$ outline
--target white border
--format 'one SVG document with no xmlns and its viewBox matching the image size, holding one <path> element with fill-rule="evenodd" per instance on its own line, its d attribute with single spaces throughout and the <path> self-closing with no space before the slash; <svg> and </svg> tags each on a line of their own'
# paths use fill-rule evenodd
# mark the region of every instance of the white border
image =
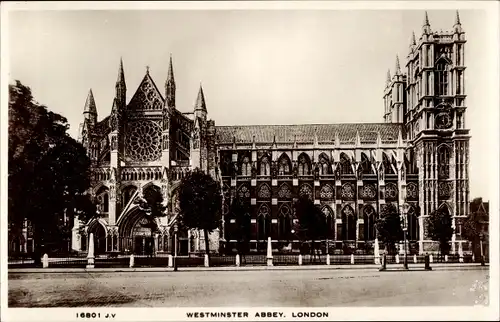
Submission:
<svg viewBox="0 0 500 322">
<path fill-rule="evenodd" d="M 489 87 L 490 105 L 486 107 L 470 107 L 485 109 L 491 116 L 490 120 L 498 132 L 499 110 L 499 38 L 499 3 L 494 1 L 434 1 L 430 2 L 408 1 L 369 1 L 335 2 L 331 1 L 225 2 L 205 2 L 44 2 L 24 3 L 4 2 L 1 7 L 1 91 L 1 128 L 0 145 L 2 154 L 0 195 L 1 225 L 0 243 L 1 263 L 1 321 L 74 321 L 76 312 L 99 312 L 104 313 L 116 312 L 118 321 L 177 321 L 186 320 L 185 312 L 201 309 L 196 308 L 86 308 L 34 309 L 7 309 L 7 274 L 6 270 L 7 236 L 7 175 L 8 95 L 8 12 L 15 10 L 152 10 L 164 9 L 179 10 L 261 9 L 272 10 L 295 9 L 365 10 L 388 9 L 426 10 L 447 9 L 478 9 L 486 11 L 490 25 L 484 32 L 484 36 L 488 38 L 491 45 L 484 59 L 488 60 L 491 67 L 488 79 L 484 79 L 484 86 Z M 490 201 L 490 241 L 491 249 L 490 284 L 490 307 L 466 307 L 366 308 L 362 307 L 344 308 L 314 308 L 313 311 L 329 311 L 329 320 L 351 320 L 355 319 L 386 320 L 496 320 L 499 315 L 498 305 L 499 301 L 498 280 L 498 221 L 499 199 Z M 249 312 L 249 318 L 240 320 L 255 320 L 252 313 L 262 311 L 282 311 L 288 316 L 283 320 L 292 320 L 290 313 L 301 308 L 219 308 L 212 308 L 205 311 L 242 311 Z M 493 157 L 498 161 L 499 133 L 492 133 L 492 151 L 488 151 L 488 157 Z M 496 178 L 491 196 L 500 196 L 498 181 L 499 175 L 498 167 L 487 172 L 490 178 Z M 202 319 L 210 322 L 218 319 Z M 264 321 L 280 319 L 259 319 Z M 311 308 L 303 308 L 311 312 Z"/>
</svg>

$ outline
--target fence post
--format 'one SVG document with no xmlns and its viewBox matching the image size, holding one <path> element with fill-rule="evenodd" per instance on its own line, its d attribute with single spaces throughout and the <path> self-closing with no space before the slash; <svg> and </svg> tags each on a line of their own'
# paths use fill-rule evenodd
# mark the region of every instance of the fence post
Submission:
<svg viewBox="0 0 500 322">
<path fill-rule="evenodd" d="M 130 268 L 134 267 L 134 256 L 132 253 L 130 256 L 129 266 Z"/>
<path fill-rule="evenodd" d="M 49 267 L 48 254 L 44 254 L 43 257 L 42 262 L 43 268 L 47 268 Z"/>
<path fill-rule="evenodd" d="M 417 258 L 416 254 L 414 254 L 413 259 L 415 264 L 417 264 Z"/>
<path fill-rule="evenodd" d="M 170 253 L 168 256 L 168 267 L 173 267 L 173 257 Z"/>
<path fill-rule="evenodd" d="M 354 258 L 354 254 L 351 254 L 351 256 L 350 263 L 353 264 L 355 263 Z"/>
<path fill-rule="evenodd" d="M 237 267 L 240 267 L 241 263 L 240 262 L 240 258 L 239 254 L 236 254 L 236 258 L 235 259 L 236 263 L 235 263 Z"/>
<path fill-rule="evenodd" d="M 400 263 L 399 254 L 396 254 L 395 258 L 396 264 L 399 264 Z"/>
<path fill-rule="evenodd" d="M 430 255 L 426 254 L 425 257 L 425 261 L 424 259 L 425 265 L 425 270 L 432 270 L 431 266 L 430 268 L 430 264 L 432 256 L 433 255 Z"/>
<path fill-rule="evenodd" d="M 429 256 L 429 262 L 432 263 L 433 263 L 433 256 L 431 253 Z"/>
<path fill-rule="evenodd" d="M 271 241 L 271 237 L 268 237 L 267 252 L 267 266 L 273 266 L 272 246 Z"/>
<path fill-rule="evenodd" d="M 445 262 L 448 262 L 448 255 L 445 255 Z"/>
<path fill-rule="evenodd" d="M 386 269 L 386 264 L 387 258 L 385 253 L 383 254 L 382 255 L 381 262 L 381 266 L 379 270 L 380 271 L 385 271 Z"/>
<path fill-rule="evenodd" d="M 87 268 L 94 268 L 94 242 L 93 233 L 91 233 L 89 239 L 89 248 L 87 258 L 88 262 L 87 263 Z"/>
<path fill-rule="evenodd" d="M 330 254 L 327 254 L 326 261 L 326 265 L 330 265 Z"/>
<path fill-rule="evenodd" d="M 209 259 L 208 254 L 205 254 L 204 257 L 204 265 L 205 267 L 209 267 Z"/>
<path fill-rule="evenodd" d="M 299 254 L 298 261 L 298 265 L 302 265 L 302 256 L 303 255 Z"/>
</svg>

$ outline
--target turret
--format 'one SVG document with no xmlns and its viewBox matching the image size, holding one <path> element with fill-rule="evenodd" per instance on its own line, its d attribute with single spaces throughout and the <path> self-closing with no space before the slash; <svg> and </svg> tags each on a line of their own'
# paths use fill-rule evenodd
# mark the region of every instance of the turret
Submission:
<svg viewBox="0 0 500 322">
<path fill-rule="evenodd" d="M 208 119 L 207 118 L 207 112 L 205 100 L 203 90 L 201 85 L 200 83 L 200 87 L 194 109 L 194 114 L 195 118 L 200 118 L 204 120 Z"/>
<path fill-rule="evenodd" d="M 429 21 L 427 11 L 425 13 L 424 23 L 422 27 L 422 31 L 424 35 L 428 35 L 431 34 L 431 30 Z"/>
<path fill-rule="evenodd" d="M 97 118 L 98 116 L 95 101 L 93 95 L 92 89 L 90 89 L 85 103 L 84 110 L 83 115 L 84 113 L 84 118 L 88 124 L 92 127 L 97 123 Z"/>
</svg>

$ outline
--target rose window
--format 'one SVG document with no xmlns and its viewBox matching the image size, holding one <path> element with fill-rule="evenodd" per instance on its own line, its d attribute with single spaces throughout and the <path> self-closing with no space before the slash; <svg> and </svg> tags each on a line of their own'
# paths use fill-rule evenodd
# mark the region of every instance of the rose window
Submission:
<svg viewBox="0 0 500 322">
<path fill-rule="evenodd" d="M 368 184 L 364 186 L 363 190 L 363 194 L 365 198 L 374 199 L 376 195 L 376 191 L 375 187 L 371 184 Z"/>
<path fill-rule="evenodd" d="M 348 183 L 347 183 L 342 186 L 341 194 L 342 198 L 346 199 L 350 199 L 354 198 L 354 188 L 352 184 Z"/>
<path fill-rule="evenodd" d="M 161 130 L 160 126 L 151 121 L 137 121 L 130 124 L 128 138 L 126 147 L 127 149 L 127 153 L 134 161 L 153 161 L 159 159 L 161 155 L 160 145 L 161 135 Z"/>
<path fill-rule="evenodd" d="M 395 184 L 394 184 L 391 183 L 386 185 L 386 198 L 395 199 L 397 196 L 397 188 Z"/>
</svg>

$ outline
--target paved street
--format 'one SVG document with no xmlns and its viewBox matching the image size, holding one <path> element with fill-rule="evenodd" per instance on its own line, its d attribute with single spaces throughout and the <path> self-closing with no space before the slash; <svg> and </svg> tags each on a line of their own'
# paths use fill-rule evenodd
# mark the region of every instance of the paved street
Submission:
<svg viewBox="0 0 500 322">
<path fill-rule="evenodd" d="M 135 272 L 28 273 L 9 273 L 9 307 L 51 307 L 98 306 L 147 307 L 226 306 L 394 306 L 472 305 L 484 303 L 487 292 L 489 276 L 488 267 L 475 267 L 466 269 L 456 268 L 442 268 L 431 271 L 396 271 L 380 272 L 375 269 L 353 269 L 334 270 L 330 269 L 300 270 L 222 271 Z"/>
</svg>

